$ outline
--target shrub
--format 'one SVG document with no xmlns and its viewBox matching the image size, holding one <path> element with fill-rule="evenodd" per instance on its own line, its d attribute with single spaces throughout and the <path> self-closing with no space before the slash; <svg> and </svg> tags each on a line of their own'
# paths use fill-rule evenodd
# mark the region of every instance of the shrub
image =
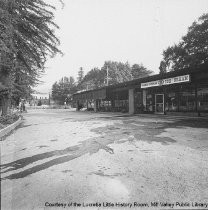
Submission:
<svg viewBox="0 0 208 210">
<path fill-rule="evenodd" d="M 10 114 L 12 115 L 8 115 L 2 116 L 0 118 L 0 124 L 5 125 L 11 124 L 18 120 L 19 119 L 19 115 L 17 114 Z"/>
</svg>

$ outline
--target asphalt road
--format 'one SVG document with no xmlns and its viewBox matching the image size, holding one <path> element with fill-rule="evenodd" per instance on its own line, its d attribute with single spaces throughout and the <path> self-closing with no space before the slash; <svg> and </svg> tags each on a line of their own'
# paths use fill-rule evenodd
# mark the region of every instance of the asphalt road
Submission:
<svg viewBox="0 0 208 210">
<path fill-rule="evenodd" d="M 21 126 L 1 142 L 1 209 L 79 209 L 79 206 L 75 208 L 75 203 L 85 209 L 92 209 L 91 205 L 95 205 L 94 210 L 109 207 L 108 209 L 129 209 L 133 207 L 139 209 L 170 208 L 190 207 L 193 203 L 208 203 L 208 120 L 204 119 L 147 115 L 133 116 L 127 116 L 120 114 L 81 112 L 66 110 L 30 110 L 24 116 L 24 120 Z M 166 206 L 162 206 L 163 201 Z M 156 202 L 155 206 L 151 203 Z"/>
</svg>

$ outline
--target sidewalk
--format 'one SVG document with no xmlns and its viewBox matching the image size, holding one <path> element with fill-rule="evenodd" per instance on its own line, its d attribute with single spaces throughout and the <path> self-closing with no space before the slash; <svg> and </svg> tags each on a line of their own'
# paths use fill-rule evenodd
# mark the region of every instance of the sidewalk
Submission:
<svg viewBox="0 0 208 210">
<path fill-rule="evenodd" d="M 162 114 L 136 114 L 134 115 L 143 117 L 156 118 L 164 118 L 179 119 L 204 119 L 208 120 L 208 115 L 200 116 L 194 116 L 186 115 L 182 113 L 181 114 L 177 113 L 177 115 L 169 114 L 164 115 Z"/>
<path fill-rule="evenodd" d="M 83 110 L 85 111 L 79 111 L 82 112 L 95 113 L 99 114 L 110 115 L 114 117 L 137 117 L 135 116 L 139 117 L 156 118 L 164 118 L 181 119 L 208 119 L 208 113 L 201 113 L 201 117 L 200 115 L 199 117 L 197 113 L 183 113 L 179 112 L 175 113 L 169 113 L 165 115 L 163 114 L 152 114 L 148 113 L 144 114 L 143 113 L 139 114 L 133 114 L 117 112 L 98 112 Z"/>
</svg>

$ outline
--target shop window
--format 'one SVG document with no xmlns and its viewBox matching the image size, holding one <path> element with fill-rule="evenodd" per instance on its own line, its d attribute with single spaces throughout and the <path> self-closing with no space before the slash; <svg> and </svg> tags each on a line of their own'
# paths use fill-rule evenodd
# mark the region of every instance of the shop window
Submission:
<svg viewBox="0 0 208 210">
<path fill-rule="evenodd" d="M 155 112 L 159 113 L 163 113 L 164 111 L 164 94 L 155 94 Z"/>
<path fill-rule="evenodd" d="M 122 111 L 124 112 L 128 111 L 128 100 L 115 100 L 115 111 L 120 111 L 118 112 Z"/>
<path fill-rule="evenodd" d="M 89 100 L 87 101 L 88 109 L 93 109 L 94 107 L 94 102 L 91 100 Z"/>
<path fill-rule="evenodd" d="M 101 100 L 99 106 L 99 110 L 102 111 L 111 111 L 111 105 L 112 107 L 111 101 L 105 101 Z"/>
<path fill-rule="evenodd" d="M 111 101 L 104 101 L 103 103 L 105 107 L 107 107 L 111 106 Z"/>
<path fill-rule="evenodd" d="M 197 90 L 198 102 L 198 110 L 201 111 L 208 111 L 208 88 L 200 88 Z"/>
<path fill-rule="evenodd" d="M 153 110 L 153 95 L 151 94 L 147 94 L 146 99 L 146 110 L 152 112 Z"/>
<path fill-rule="evenodd" d="M 176 93 L 172 92 L 167 94 L 166 103 L 166 111 L 177 111 L 177 102 Z"/>
<path fill-rule="evenodd" d="M 195 103 L 195 94 L 194 90 L 186 90 L 188 91 L 180 92 L 179 95 L 179 111 L 195 111 L 196 104 Z"/>
<path fill-rule="evenodd" d="M 134 103 L 135 109 L 135 113 L 141 113 L 143 111 L 143 107 L 142 94 L 141 92 L 135 92 L 134 97 Z"/>
</svg>

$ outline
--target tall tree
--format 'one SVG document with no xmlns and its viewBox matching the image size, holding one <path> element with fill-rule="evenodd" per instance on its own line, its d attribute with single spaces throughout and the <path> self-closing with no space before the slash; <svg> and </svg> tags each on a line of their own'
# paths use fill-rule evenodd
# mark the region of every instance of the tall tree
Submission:
<svg viewBox="0 0 208 210">
<path fill-rule="evenodd" d="M 133 79 L 142 78 L 148 76 L 154 72 L 150 70 L 148 70 L 145 66 L 144 68 L 143 64 L 133 64 L 131 68 L 131 72 L 133 77 Z"/>
<path fill-rule="evenodd" d="M 82 67 L 81 66 L 78 72 L 77 83 L 77 88 L 78 90 L 82 90 L 86 88 L 85 87 L 83 83 L 84 76 L 84 72 Z"/>
<path fill-rule="evenodd" d="M 0 3 L 0 82 L 4 84 L 7 89 L 9 94 L 0 94 L 0 97 L 3 102 L 3 115 L 7 113 L 8 102 L 10 98 L 11 92 L 15 79 L 16 72 L 22 70 L 35 79 L 42 73 L 44 72 L 44 66 L 48 56 L 53 56 L 57 53 L 62 53 L 57 47 L 60 42 L 54 33 L 54 29 L 59 28 L 53 21 L 54 15 L 53 13 L 54 7 L 45 3 L 43 0 L 1 0 Z"/>
<path fill-rule="evenodd" d="M 85 89 L 89 90 L 90 89 L 94 89 L 104 86 L 105 75 L 104 71 L 101 71 L 101 70 L 97 68 L 93 68 L 92 70 L 87 73 L 83 79 L 83 87 L 84 85 Z"/>
<path fill-rule="evenodd" d="M 198 20 L 193 23 L 188 29 L 188 33 L 184 36 L 179 44 L 169 47 L 163 52 L 163 59 L 160 64 L 160 70 L 161 74 L 163 72 L 186 68 L 189 67 L 195 67 L 202 64 L 207 63 L 208 63 L 208 13 L 207 13 L 198 18 Z"/>
<path fill-rule="evenodd" d="M 24 98 L 25 99 L 30 100 L 32 96 L 30 95 L 35 91 L 31 88 L 40 81 L 38 81 L 38 78 L 34 77 L 35 76 L 31 74 L 27 74 L 27 72 L 22 69 L 16 69 L 16 70 L 14 73 L 14 78 L 12 90 L 11 92 L 12 96 L 12 102 L 14 105 L 18 105 L 20 101 L 20 98 Z"/>
<path fill-rule="evenodd" d="M 101 69 L 101 70 L 97 68 L 94 68 L 86 74 L 84 78 L 82 83 L 85 88 L 83 89 L 93 89 L 101 87 L 107 85 L 107 78 L 108 80 L 108 85 L 120 83 L 126 81 L 133 80 L 131 79 L 141 78 L 149 75 L 154 72 L 146 69 L 143 65 L 144 64 L 135 64 L 131 67 L 128 62 L 125 63 L 113 61 L 106 61 Z"/>
<path fill-rule="evenodd" d="M 75 86 L 75 81 L 73 77 L 62 77 L 59 81 L 54 83 L 52 87 L 52 97 L 58 104 L 63 105 L 65 101 L 67 101 L 70 96 L 77 91 L 76 84 Z"/>
<path fill-rule="evenodd" d="M 131 68 L 128 62 L 125 63 L 113 61 L 105 61 L 105 62 L 102 68 L 101 67 L 101 71 L 103 71 L 105 76 L 105 82 L 107 85 L 107 78 L 108 80 L 108 85 L 115 84 L 127 81 L 132 80 L 131 69 Z"/>
<path fill-rule="evenodd" d="M 78 83 L 81 83 L 84 77 L 84 72 L 82 67 L 81 66 L 78 72 L 78 78 L 77 79 Z"/>
</svg>

